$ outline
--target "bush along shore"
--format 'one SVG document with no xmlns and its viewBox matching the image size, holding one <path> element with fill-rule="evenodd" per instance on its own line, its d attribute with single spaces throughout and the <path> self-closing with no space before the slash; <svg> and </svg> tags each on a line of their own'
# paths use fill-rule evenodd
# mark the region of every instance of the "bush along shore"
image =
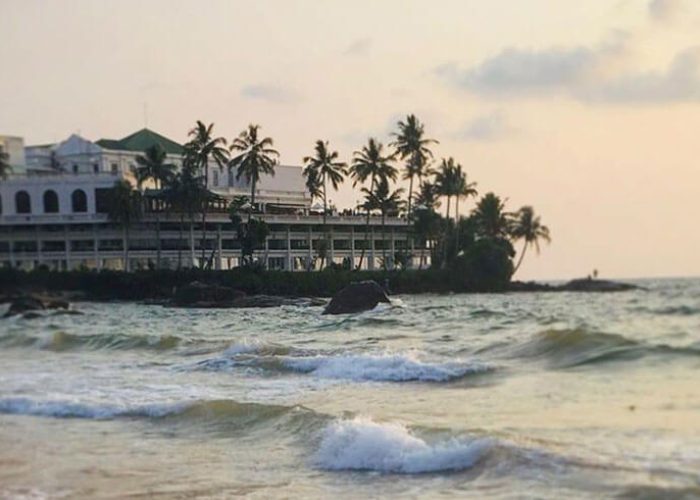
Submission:
<svg viewBox="0 0 700 500">
<path fill-rule="evenodd" d="M 176 298 L 176 293 L 194 282 L 235 290 L 250 296 L 262 295 L 270 297 L 331 297 L 351 283 L 366 280 L 373 280 L 383 286 L 391 294 L 506 292 L 609 292 L 624 291 L 637 288 L 633 285 L 593 279 L 579 279 L 557 286 L 535 283 L 510 282 L 507 275 L 498 274 L 498 259 L 480 265 L 491 264 L 491 268 L 483 268 L 477 273 L 467 273 L 470 263 L 465 259 L 457 266 L 441 269 L 390 271 L 355 271 L 330 269 L 320 272 L 301 272 L 267 271 L 259 269 L 241 268 L 226 271 L 182 270 L 148 270 L 132 273 L 113 271 L 75 271 L 63 272 L 39 270 L 29 272 L 12 269 L 0 269 L 0 302 L 26 292 L 37 292 L 52 295 L 66 295 L 77 300 L 91 300 L 168 301 Z"/>
</svg>

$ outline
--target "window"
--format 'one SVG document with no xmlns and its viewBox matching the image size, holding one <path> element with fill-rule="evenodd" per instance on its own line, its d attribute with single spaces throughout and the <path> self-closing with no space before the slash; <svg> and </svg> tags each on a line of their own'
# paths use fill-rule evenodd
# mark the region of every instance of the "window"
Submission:
<svg viewBox="0 0 700 500">
<path fill-rule="evenodd" d="M 213 186 L 218 187 L 219 183 L 219 173 L 217 169 L 213 170 Z"/>
<path fill-rule="evenodd" d="M 229 170 L 228 175 L 228 186 L 230 187 L 234 187 L 235 180 L 235 176 L 232 170 Z"/>
<path fill-rule="evenodd" d="M 82 189 L 77 189 L 73 191 L 71 196 L 72 206 L 72 213 L 83 213 L 87 212 L 87 199 L 86 194 Z"/>
<path fill-rule="evenodd" d="M 112 163 L 111 166 L 111 172 L 114 176 L 115 175 L 118 173 L 119 167 L 117 163 Z"/>
<path fill-rule="evenodd" d="M 77 174 L 79 171 L 79 166 L 77 164 L 73 164 L 72 169 L 74 174 Z"/>
<path fill-rule="evenodd" d="M 15 197 L 16 213 L 21 214 L 27 214 L 31 213 L 31 202 L 29 194 L 25 191 L 20 191 L 16 193 Z"/>
<path fill-rule="evenodd" d="M 99 173 L 99 165 L 98 163 L 94 163 L 93 166 L 93 171 L 95 174 Z"/>
<path fill-rule="evenodd" d="M 51 190 L 46 190 L 43 195 L 43 205 L 44 213 L 59 213 L 59 204 L 58 197 L 55 191 Z"/>
<path fill-rule="evenodd" d="M 2 201 L 2 197 L 0 195 L 0 216 L 3 212 Z"/>
</svg>

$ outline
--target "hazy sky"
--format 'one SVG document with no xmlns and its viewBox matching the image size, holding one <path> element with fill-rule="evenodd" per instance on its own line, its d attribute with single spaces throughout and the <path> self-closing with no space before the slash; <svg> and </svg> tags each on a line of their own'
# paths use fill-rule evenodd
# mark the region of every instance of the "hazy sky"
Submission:
<svg viewBox="0 0 700 500">
<path fill-rule="evenodd" d="M 285 164 L 299 164 L 318 138 L 327 139 L 347 159 L 372 135 L 386 143 L 397 119 L 414 112 L 426 123 L 428 135 L 440 140 L 437 156 L 455 156 L 482 193 L 493 191 L 507 198 L 510 209 L 531 203 L 552 231 L 553 243 L 525 260 L 519 278 L 565 278 L 584 275 L 596 267 L 604 277 L 700 275 L 700 15 L 698 0 L 435 0 L 431 1 L 379 0 L 178 1 L 174 0 L 68 1 L 0 0 L 0 134 L 22 135 L 29 144 L 63 140 L 74 131 L 90 139 L 122 137 L 144 126 L 144 104 L 148 105 L 148 127 L 181 142 L 196 119 L 216 123 L 216 131 L 230 139 L 252 121 L 274 138 Z M 343 206 L 360 198 L 346 187 L 331 199 Z"/>
</svg>

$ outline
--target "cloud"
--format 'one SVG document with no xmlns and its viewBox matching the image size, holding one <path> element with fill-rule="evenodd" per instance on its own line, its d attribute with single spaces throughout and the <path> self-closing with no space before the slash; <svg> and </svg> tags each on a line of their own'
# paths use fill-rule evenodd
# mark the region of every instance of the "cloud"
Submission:
<svg viewBox="0 0 700 500">
<path fill-rule="evenodd" d="M 251 99 L 256 99 L 274 103 L 285 103 L 296 102 L 302 99 L 300 97 L 295 91 L 274 85 L 255 84 L 244 86 L 241 90 L 241 95 L 246 98 Z"/>
<path fill-rule="evenodd" d="M 682 4 L 681 0 L 650 0 L 648 7 L 649 15 L 654 21 L 663 22 L 669 21 L 676 17 L 682 8 Z"/>
<path fill-rule="evenodd" d="M 349 46 L 347 46 L 343 52 L 343 55 L 354 56 L 363 56 L 368 54 L 372 46 L 373 41 L 369 38 L 360 38 L 351 43 Z"/>
<path fill-rule="evenodd" d="M 454 134 L 454 137 L 459 140 L 482 141 L 495 141 L 512 135 L 516 130 L 509 125 L 506 115 L 502 110 L 496 110 L 488 114 L 477 117 L 465 123 L 463 127 Z"/>
<path fill-rule="evenodd" d="M 662 103 L 696 101 L 700 101 L 700 47 L 695 47 L 678 53 L 665 71 L 649 72 L 641 72 L 623 75 L 594 87 L 580 89 L 579 94 L 579 99 L 597 102 L 632 103 Z"/>
<path fill-rule="evenodd" d="M 656 103 L 700 100 L 700 48 L 687 49 L 676 54 L 666 69 L 654 71 L 629 70 L 630 64 L 626 43 L 628 38 L 623 34 L 618 34 L 607 42 L 593 47 L 578 46 L 565 48 L 558 47 L 538 50 L 528 50 L 508 48 L 474 66 L 463 69 L 453 63 L 436 68 L 436 74 L 449 85 L 482 95 L 511 97 L 539 95 L 550 96 L 564 96 L 583 102 L 608 103 Z"/>
</svg>

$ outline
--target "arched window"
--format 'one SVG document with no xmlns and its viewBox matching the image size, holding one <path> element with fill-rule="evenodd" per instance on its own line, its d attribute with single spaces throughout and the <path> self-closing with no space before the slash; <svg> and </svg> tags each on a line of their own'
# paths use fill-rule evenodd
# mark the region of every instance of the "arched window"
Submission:
<svg viewBox="0 0 700 500">
<path fill-rule="evenodd" d="M 43 205 L 44 213 L 59 213 L 59 204 L 58 197 L 56 192 L 52 190 L 46 190 L 43 195 Z"/>
<path fill-rule="evenodd" d="M 87 212 L 87 199 L 86 194 L 82 189 L 77 189 L 71 194 L 72 207 L 72 211 L 75 213 Z"/>
<path fill-rule="evenodd" d="M 31 202 L 29 194 L 25 191 L 18 191 L 15 196 L 15 203 L 16 213 L 21 214 L 27 214 L 31 213 Z"/>
</svg>

